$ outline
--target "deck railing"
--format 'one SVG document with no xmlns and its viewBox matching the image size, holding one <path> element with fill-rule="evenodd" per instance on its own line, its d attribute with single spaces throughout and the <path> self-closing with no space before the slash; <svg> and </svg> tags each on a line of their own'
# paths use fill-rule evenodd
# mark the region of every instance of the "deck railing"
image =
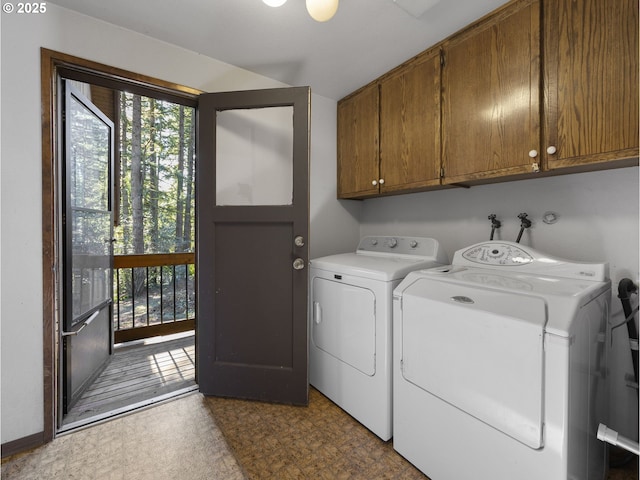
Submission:
<svg viewBox="0 0 640 480">
<path fill-rule="evenodd" d="M 114 296 L 113 317 L 115 338 L 113 342 L 118 343 L 195 329 L 195 253 L 174 253 L 167 254 L 122 255 L 114 256 Z"/>
</svg>

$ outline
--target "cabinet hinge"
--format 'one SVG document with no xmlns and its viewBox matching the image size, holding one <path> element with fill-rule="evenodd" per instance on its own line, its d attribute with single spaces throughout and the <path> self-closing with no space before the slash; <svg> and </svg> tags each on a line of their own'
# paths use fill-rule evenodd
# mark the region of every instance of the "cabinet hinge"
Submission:
<svg viewBox="0 0 640 480">
<path fill-rule="evenodd" d="M 444 178 L 445 174 L 444 168 L 442 167 L 441 166 L 440 173 L 440 178 Z"/>
</svg>

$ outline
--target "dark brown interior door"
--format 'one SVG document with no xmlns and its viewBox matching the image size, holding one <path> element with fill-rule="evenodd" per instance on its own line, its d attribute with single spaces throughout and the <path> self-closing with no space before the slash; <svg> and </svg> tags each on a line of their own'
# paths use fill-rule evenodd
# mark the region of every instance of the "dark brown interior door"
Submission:
<svg viewBox="0 0 640 480">
<path fill-rule="evenodd" d="M 281 89 L 204 94 L 199 99 L 197 182 L 197 362 L 200 391 L 206 395 L 225 396 L 304 405 L 308 402 L 307 355 L 307 320 L 309 176 L 309 121 L 310 91 L 307 86 Z"/>
</svg>

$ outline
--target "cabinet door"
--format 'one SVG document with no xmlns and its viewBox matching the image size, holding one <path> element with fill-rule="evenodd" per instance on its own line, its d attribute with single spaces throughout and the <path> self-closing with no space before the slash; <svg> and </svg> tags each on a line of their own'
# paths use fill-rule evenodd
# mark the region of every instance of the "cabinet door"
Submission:
<svg viewBox="0 0 640 480">
<path fill-rule="evenodd" d="M 638 0 L 550 0 L 545 3 L 545 71 L 546 97 L 545 153 L 549 169 L 573 167 L 638 156 L 638 84 Z M 555 147 L 555 154 L 546 154 L 546 147 Z M 603 167 L 612 165 L 603 162 Z"/>
<path fill-rule="evenodd" d="M 540 2 L 519 1 L 509 5 L 485 21 L 456 36 L 444 45 L 445 59 L 443 70 L 443 183 L 447 184 L 526 174 L 537 169 L 538 158 L 529 158 L 530 150 L 539 150 L 540 138 L 539 82 L 540 78 Z"/>
<path fill-rule="evenodd" d="M 362 198 L 378 194 L 379 166 L 379 157 L 378 153 L 379 143 L 379 105 L 378 84 L 372 84 L 338 102 L 337 127 L 337 172 L 338 198 Z"/>
<path fill-rule="evenodd" d="M 408 191 L 440 184 L 440 51 L 435 50 L 381 82 L 380 91 L 380 192 Z"/>
</svg>

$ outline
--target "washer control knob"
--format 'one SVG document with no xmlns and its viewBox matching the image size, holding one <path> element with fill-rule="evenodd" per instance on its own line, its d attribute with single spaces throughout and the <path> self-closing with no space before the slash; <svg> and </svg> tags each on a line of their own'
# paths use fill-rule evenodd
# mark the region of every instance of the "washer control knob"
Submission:
<svg viewBox="0 0 640 480">
<path fill-rule="evenodd" d="M 378 240 L 376 239 L 372 239 L 371 241 L 371 245 L 375 245 L 374 246 L 378 244 Z"/>
<path fill-rule="evenodd" d="M 418 244 L 418 242 L 414 240 L 413 239 L 410 243 L 410 247 L 412 248 L 416 248 Z"/>
<path fill-rule="evenodd" d="M 397 239 L 393 238 L 391 238 L 390 240 L 389 238 L 388 246 L 391 248 L 395 248 L 397 245 Z"/>
</svg>

